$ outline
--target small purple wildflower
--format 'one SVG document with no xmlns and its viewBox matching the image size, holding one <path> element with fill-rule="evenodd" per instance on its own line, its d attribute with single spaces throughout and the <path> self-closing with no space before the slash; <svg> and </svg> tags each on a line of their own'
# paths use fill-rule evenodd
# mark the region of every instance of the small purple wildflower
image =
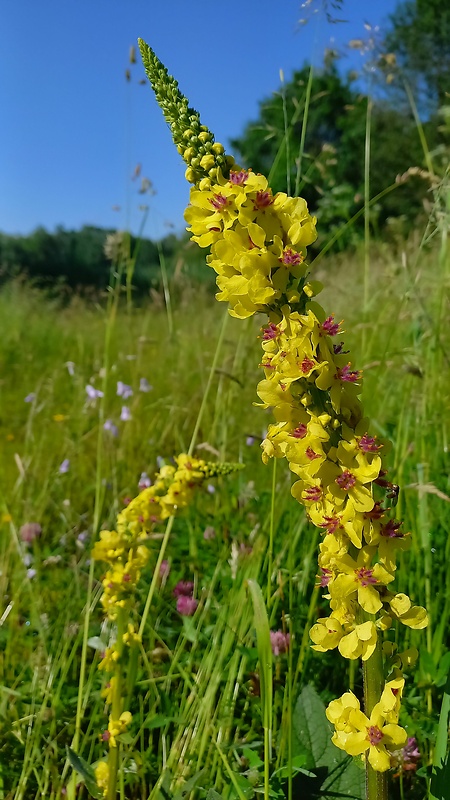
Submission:
<svg viewBox="0 0 450 800">
<path fill-rule="evenodd" d="M 284 633 L 280 630 L 276 631 L 270 631 L 270 638 L 272 650 L 274 656 L 278 656 L 287 652 L 289 648 L 290 642 L 290 635 Z"/>
<path fill-rule="evenodd" d="M 33 393 L 29 393 L 24 399 L 24 402 L 29 403 L 33 403 L 36 398 L 36 393 L 32 392 Z"/>
<path fill-rule="evenodd" d="M 27 569 L 27 578 L 31 580 L 35 577 L 37 573 L 36 569 L 32 568 L 28 568 L 30 569 Z"/>
<path fill-rule="evenodd" d="M 70 468 L 70 460 L 68 459 L 64 459 L 60 465 L 58 470 L 60 474 L 64 474 L 68 472 Z"/>
<path fill-rule="evenodd" d="M 120 417 L 121 421 L 130 421 L 132 418 L 131 412 L 128 406 L 122 406 L 121 414 Z"/>
<path fill-rule="evenodd" d="M 186 616 L 192 616 L 195 612 L 198 606 L 198 602 L 195 598 L 183 595 L 178 597 L 176 605 L 177 610 L 181 615 Z"/>
<path fill-rule="evenodd" d="M 118 380 L 117 385 L 117 393 L 116 391 L 117 396 L 121 397 L 125 400 L 133 395 L 132 387 Z"/>
<path fill-rule="evenodd" d="M 142 472 L 138 483 L 138 487 L 141 491 L 146 488 L 150 487 L 152 484 L 152 482 L 146 472 Z"/>
<path fill-rule="evenodd" d="M 179 581 L 176 585 L 173 590 L 173 594 L 175 597 L 186 596 L 188 597 L 192 595 L 194 588 L 194 583 L 191 581 Z"/>
<path fill-rule="evenodd" d="M 165 465 L 165 461 L 163 457 L 161 456 L 157 456 L 156 461 L 156 462 L 158 469 L 160 469 Z"/>
<path fill-rule="evenodd" d="M 216 489 L 214 485 L 208 483 L 207 488 L 208 493 L 213 494 L 216 492 Z"/>
<path fill-rule="evenodd" d="M 20 529 L 19 534 L 21 541 L 27 544 L 31 543 L 42 534 L 42 529 L 40 524 L 35 522 L 32 522 L 23 524 Z"/>
<path fill-rule="evenodd" d="M 118 437 L 119 433 L 119 431 L 116 425 L 109 419 L 107 419 L 104 423 L 103 427 L 105 431 L 109 432 L 113 437 Z"/>
<path fill-rule="evenodd" d="M 99 390 L 92 386 L 93 385 L 88 384 L 85 388 L 86 388 L 86 392 L 89 399 L 91 400 L 95 400 L 104 396 L 103 391 Z"/>
<path fill-rule="evenodd" d="M 256 439 L 252 436 L 250 435 L 246 437 L 246 444 L 247 446 L 251 446 L 255 443 Z"/>
<path fill-rule="evenodd" d="M 140 381 L 139 387 L 139 391 L 146 393 L 147 392 L 151 391 L 153 388 L 149 383 L 146 378 L 141 378 Z"/>
<path fill-rule="evenodd" d="M 213 526 L 207 526 L 204 531 L 203 536 L 204 540 L 211 540 L 215 538 L 216 536 L 216 532 Z"/>
</svg>

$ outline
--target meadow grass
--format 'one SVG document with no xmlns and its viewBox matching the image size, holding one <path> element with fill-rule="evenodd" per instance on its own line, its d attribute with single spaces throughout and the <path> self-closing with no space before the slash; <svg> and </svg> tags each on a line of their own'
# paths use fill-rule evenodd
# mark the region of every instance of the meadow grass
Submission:
<svg viewBox="0 0 450 800">
<path fill-rule="evenodd" d="M 254 406 L 260 361 L 259 320 L 237 323 L 200 287 L 185 284 L 169 315 L 162 304 L 87 304 L 76 298 L 64 306 L 28 286 L 10 282 L 0 293 L 2 329 L 1 436 L 0 653 L 0 799 L 89 797 L 85 787 L 72 783 L 65 748 L 73 743 L 77 706 L 80 714 L 78 753 L 92 765 L 106 750 L 100 738 L 107 724 L 98 665 L 100 654 L 115 635 L 99 608 L 101 565 L 95 566 L 84 687 L 78 695 L 91 543 L 99 528 L 111 528 L 125 498 L 137 495 L 140 473 L 154 474 L 160 461 L 187 449 L 197 426 L 195 455 L 245 463 L 243 472 L 215 481 L 174 524 L 166 554 L 171 572 L 159 582 L 143 639 L 137 689 L 130 701 L 134 719 L 132 731 L 120 745 L 122 762 L 118 789 L 121 799 L 175 797 L 184 785 L 185 796 L 205 797 L 212 788 L 226 798 L 257 796 L 265 787 L 262 761 L 267 721 L 252 606 L 246 582 L 255 581 L 263 590 L 270 628 L 291 633 L 289 653 L 275 658 L 271 728 L 274 768 L 283 767 L 299 753 L 291 714 L 302 686 L 311 682 L 326 702 L 348 685 L 360 687 L 361 675 L 331 654 L 317 654 L 309 648 L 308 628 L 327 608 L 315 588 L 317 534 L 290 496 L 290 476 L 286 465 L 263 467 L 258 446 L 271 415 Z M 364 404 L 376 432 L 393 440 L 392 476 L 401 486 L 399 515 L 415 534 L 411 551 L 402 556 L 398 587 L 429 608 L 432 623 L 426 632 L 396 630 L 399 646 L 419 646 L 422 659 L 407 685 L 403 725 L 419 742 L 424 767 L 431 763 L 442 689 L 448 669 L 446 634 L 450 609 L 448 533 L 450 488 L 446 465 L 448 457 L 448 332 L 445 325 L 448 258 L 445 247 L 416 241 L 400 246 L 374 245 L 370 253 L 369 293 L 361 281 L 364 253 L 323 259 L 316 276 L 327 285 L 322 297 L 325 310 L 344 320 L 353 363 L 364 369 Z M 180 579 L 194 581 L 199 605 L 193 618 L 177 614 L 172 589 Z M 426 781 L 402 775 L 393 785 L 394 797 L 405 788 L 410 798 L 426 796 Z M 120 421 L 122 401 L 116 394 L 117 380 L 132 386 L 131 420 Z M 161 539 L 155 538 L 148 570 L 139 587 L 142 610 Z M 40 523 L 42 534 L 27 546 L 19 529 L 27 522 Z M 105 390 L 105 397 L 88 403 L 86 384 Z M 106 419 L 118 426 L 117 438 L 102 428 Z M 212 377 L 211 371 L 221 330 L 223 340 Z M 138 391 L 141 377 L 153 386 L 149 392 Z M 67 473 L 59 469 L 64 459 L 71 461 Z M 169 278 L 164 290 L 177 294 Z"/>
</svg>

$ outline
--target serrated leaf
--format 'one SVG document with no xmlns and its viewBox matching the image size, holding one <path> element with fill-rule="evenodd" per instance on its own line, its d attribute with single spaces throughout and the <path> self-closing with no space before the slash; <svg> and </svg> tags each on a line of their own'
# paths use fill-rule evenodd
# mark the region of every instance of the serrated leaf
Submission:
<svg viewBox="0 0 450 800">
<path fill-rule="evenodd" d="M 97 785 L 93 768 L 79 755 L 71 748 L 67 746 L 67 756 L 70 763 L 73 768 L 81 777 L 89 793 L 97 800 L 101 800 L 103 794 Z"/>
</svg>

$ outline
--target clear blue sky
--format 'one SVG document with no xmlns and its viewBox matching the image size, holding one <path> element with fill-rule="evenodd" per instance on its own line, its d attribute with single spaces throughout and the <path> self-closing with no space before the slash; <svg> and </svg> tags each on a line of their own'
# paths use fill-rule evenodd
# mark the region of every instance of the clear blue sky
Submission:
<svg viewBox="0 0 450 800">
<path fill-rule="evenodd" d="M 144 236 L 164 236 L 169 222 L 181 231 L 188 191 L 183 164 L 172 144 L 169 131 L 148 87 L 138 83 L 145 76 L 141 62 L 128 66 L 129 48 L 141 36 L 153 47 L 218 140 L 227 145 L 229 138 L 240 134 L 246 122 L 256 117 L 259 101 L 280 87 L 279 70 L 283 69 L 286 79 L 307 60 L 319 65 L 326 46 L 344 48 L 348 40 L 368 35 L 363 22 L 380 25 L 396 7 L 396 0 L 345 0 L 341 17 L 348 21 L 330 25 L 322 13 L 311 14 L 306 26 L 297 23 L 306 13 L 297 0 L 237 0 L 227 3 L 202 0 L 3 0 L 0 30 L 0 100 L 3 116 L 0 151 L 0 231 L 24 235 L 40 225 L 52 231 L 57 224 L 74 229 L 86 224 L 137 231 L 142 214 L 137 207 L 148 202 L 150 210 Z M 152 181 L 156 193 L 153 197 L 138 195 L 139 181 L 131 181 L 136 164 L 142 164 L 142 174 Z M 354 51 L 347 66 L 357 66 L 359 56 Z M 131 82 L 124 78 L 127 67 L 131 69 Z"/>
</svg>

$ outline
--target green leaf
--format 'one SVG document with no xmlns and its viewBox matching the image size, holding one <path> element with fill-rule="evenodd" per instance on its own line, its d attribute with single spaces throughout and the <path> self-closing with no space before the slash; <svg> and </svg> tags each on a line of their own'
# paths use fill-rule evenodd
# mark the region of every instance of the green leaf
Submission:
<svg viewBox="0 0 450 800">
<path fill-rule="evenodd" d="M 340 794 L 350 798 L 363 799 L 365 794 L 364 777 L 364 772 L 351 757 L 336 747 L 331 741 L 331 737 L 333 729 L 326 717 L 324 704 L 313 687 L 308 685 L 303 688 L 295 706 L 293 718 L 293 726 L 298 745 L 297 749 L 303 750 L 308 756 L 306 763 L 306 770 L 314 769 L 320 782 L 320 798 L 333 798 Z M 307 777 L 299 775 L 296 780 L 308 781 Z"/>
<path fill-rule="evenodd" d="M 262 715 L 264 728 L 270 732 L 272 728 L 272 712 L 273 680 L 272 676 L 273 668 L 273 659 L 270 638 L 270 628 L 265 604 L 261 589 L 256 581 L 252 580 L 247 581 L 253 605 L 254 613 L 254 623 L 256 631 L 258 657 L 259 663 Z"/>
<path fill-rule="evenodd" d="M 450 670 L 447 676 L 447 680 L 442 702 L 437 736 L 434 756 L 430 792 L 430 800 L 450 800 L 450 764 L 449 759 L 450 755 L 448 747 L 448 731 L 450 720 Z"/>
<path fill-rule="evenodd" d="M 206 800 L 222 800 L 222 796 L 217 792 L 214 789 L 210 788 L 206 796 Z"/>
<path fill-rule="evenodd" d="M 103 794 L 97 785 L 93 768 L 80 756 L 71 748 L 67 746 L 67 756 L 70 763 L 73 768 L 81 777 L 89 793 L 97 800 L 101 800 Z"/>
</svg>

